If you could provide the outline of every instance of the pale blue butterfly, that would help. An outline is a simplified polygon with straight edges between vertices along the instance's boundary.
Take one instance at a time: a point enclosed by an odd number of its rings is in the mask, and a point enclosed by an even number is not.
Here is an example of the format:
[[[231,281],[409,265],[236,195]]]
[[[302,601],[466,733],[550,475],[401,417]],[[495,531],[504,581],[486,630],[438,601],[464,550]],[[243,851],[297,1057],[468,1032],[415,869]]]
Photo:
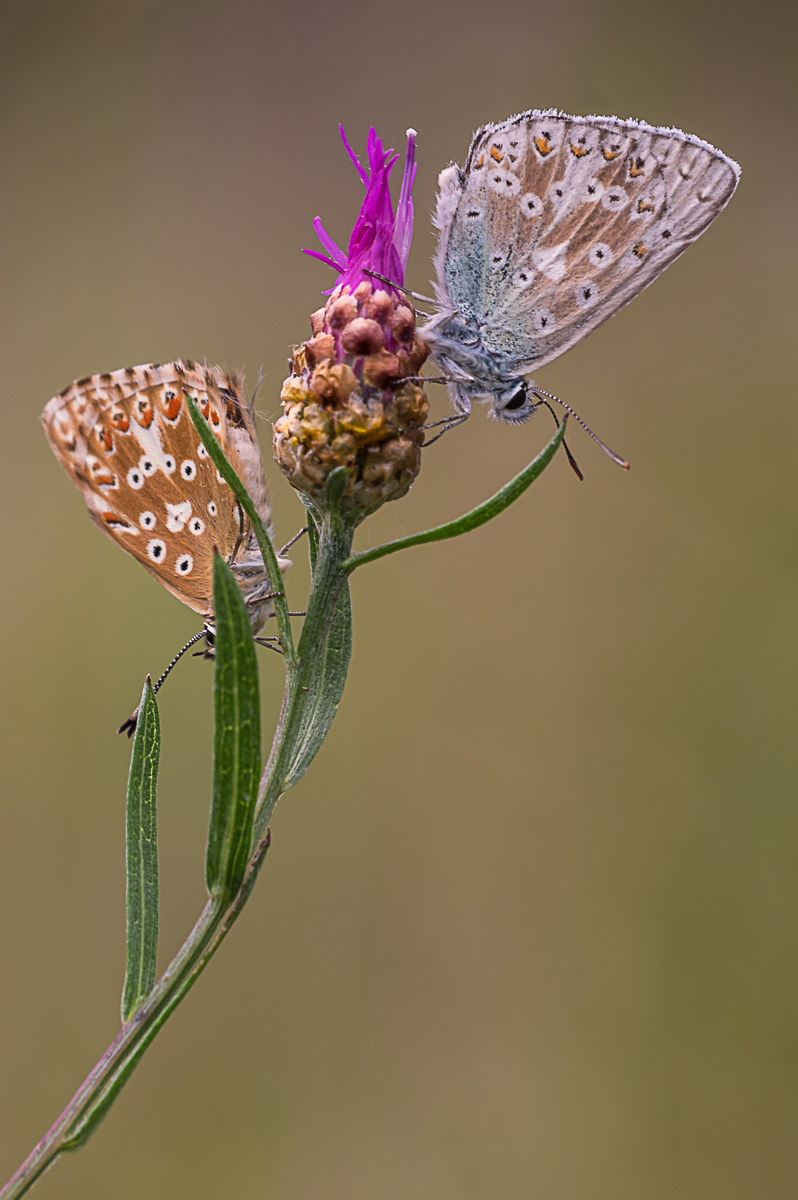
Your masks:
[[[491,416],[510,423],[524,422],[546,396],[526,376],[587,336],[648,285],[706,229],[730,200],[740,176],[739,165],[706,142],[673,128],[655,128],[638,121],[533,110],[475,133],[464,170],[454,163],[441,171],[435,223],[440,232],[435,260],[437,311],[418,331],[431,347],[431,359],[445,375],[454,408],[463,416],[470,414],[472,400],[488,402]]]

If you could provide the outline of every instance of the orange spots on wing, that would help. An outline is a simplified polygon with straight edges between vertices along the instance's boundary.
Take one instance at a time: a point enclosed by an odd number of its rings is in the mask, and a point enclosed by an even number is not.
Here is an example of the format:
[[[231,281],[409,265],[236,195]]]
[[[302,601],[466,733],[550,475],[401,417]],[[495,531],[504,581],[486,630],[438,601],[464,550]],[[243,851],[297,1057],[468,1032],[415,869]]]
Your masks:
[[[220,418],[219,414],[215,408],[210,407],[210,422],[212,425],[219,426],[220,424]]]
[[[629,171],[631,177],[636,178],[644,174],[644,160],[638,156],[637,158],[631,161]]]
[[[154,410],[151,402],[149,398],[145,396],[137,396],[134,402],[133,409],[133,416],[137,423],[142,427],[147,428],[151,425],[154,418]]]
[[[110,418],[111,422],[115,429],[121,432],[127,432],[130,425],[129,419],[126,413],[120,408],[115,408],[111,411]]]
[[[633,254],[639,259],[643,259],[648,252],[648,248],[641,242],[638,242],[633,248]]]
[[[549,145],[550,135],[544,133],[544,134],[533,139],[535,146],[540,154],[544,157],[553,152],[554,148],[553,146]]]
[[[177,419],[182,407],[182,398],[175,392],[171,390],[167,390],[162,394],[161,405],[164,413],[167,419],[171,421]]]
[[[113,512],[109,510],[101,513],[103,521],[110,527],[130,531],[130,527],[127,521],[119,517]]]
[[[202,399],[199,404],[200,410],[204,418],[207,420],[209,419],[210,403],[208,398],[206,394]]]
[[[474,165],[474,169],[480,169],[484,166],[485,162],[485,156],[486,155],[482,154]]]
[[[503,154],[497,147],[493,146],[490,150],[490,157],[496,161],[497,163],[501,163],[503,159]]]
[[[585,146],[572,143],[570,143],[570,148],[571,152],[575,157],[580,158],[587,155],[591,152],[591,149]]]
[[[92,480],[98,486],[113,487],[118,483],[115,474],[107,468],[100,466],[92,467]]]
[[[654,213],[654,204],[643,199],[639,199],[636,208],[637,213],[642,214],[647,212]]]
[[[602,151],[604,157],[607,162],[612,161],[618,158],[621,152],[619,145],[618,146],[604,147]]]
[[[110,430],[104,424],[98,424],[95,428],[94,433],[99,444],[106,452],[111,453],[114,449],[114,444]]]

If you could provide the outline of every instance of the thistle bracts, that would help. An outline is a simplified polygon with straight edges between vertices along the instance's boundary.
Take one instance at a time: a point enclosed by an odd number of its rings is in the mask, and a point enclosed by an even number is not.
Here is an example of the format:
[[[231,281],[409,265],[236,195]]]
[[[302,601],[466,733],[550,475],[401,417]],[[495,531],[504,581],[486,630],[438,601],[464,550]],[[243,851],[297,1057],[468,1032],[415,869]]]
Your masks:
[[[401,380],[417,375],[429,351],[415,331],[414,311],[399,294],[362,280],[352,292],[349,285],[338,285],[325,307],[311,317],[314,336],[294,353],[292,374],[285,382],[282,393],[284,414],[276,423],[274,433],[275,458],[291,483],[317,505],[323,502],[327,478],[333,469],[343,466],[351,471],[343,499],[343,510],[361,519],[385,502],[405,495],[419,471],[428,400],[419,386]]]

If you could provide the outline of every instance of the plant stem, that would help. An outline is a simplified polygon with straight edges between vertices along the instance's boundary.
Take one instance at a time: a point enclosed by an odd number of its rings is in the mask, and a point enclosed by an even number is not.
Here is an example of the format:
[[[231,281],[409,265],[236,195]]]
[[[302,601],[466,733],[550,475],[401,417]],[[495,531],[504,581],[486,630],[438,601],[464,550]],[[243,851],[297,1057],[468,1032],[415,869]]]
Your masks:
[[[271,754],[263,779],[253,833],[253,843],[257,844],[263,836],[280,795],[300,778],[327,732],[342,692],[348,665],[348,649],[337,688],[332,680],[332,695],[325,689],[323,676],[325,661],[323,649],[327,643],[343,589],[347,586],[347,573],[342,566],[352,548],[353,528],[332,512],[317,521],[319,537],[310,598],[298,648],[298,668],[287,673],[285,695]]]
[[[0,1200],[19,1200],[60,1155],[83,1146],[103,1119],[153,1038],[193,985],[229,931],[250,896],[270,841],[268,821],[281,793],[299,778],[326,734],[340,698],[348,664],[348,650],[335,658],[339,679],[330,678],[328,645],[339,611],[339,601],[348,577],[340,566],[351,550],[352,529],[334,514],[320,521],[318,552],[305,622],[297,651],[297,666],[287,663],[286,691],[280,720],[261,784],[253,845],[242,885],[230,900],[209,899],[191,934],[145,1001],[121,1030],[54,1124],[2,1190]]]
[[[342,518],[337,504],[349,473],[343,467],[329,475],[325,515],[312,511],[311,546],[315,559],[308,607],[299,644],[294,651],[284,592],[275,598],[286,661],[286,686],[281,714],[260,788],[249,858],[242,883],[233,896],[210,898],[189,937],[151,992],[127,1022],[52,1127],[0,1193],[0,1200],[18,1200],[61,1154],[84,1146],[109,1110],[157,1032],[186,995],[227,934],[250,896],[270,841],[268,823],[281,794],[300,779],[326,736],[340,701],[348,669],[352,635],[347,576],[358,566],[408,546],[455,536],[477,527],[507,508],[546,467],[563,438],[564,421],[554,438],[532,463],[496,495],[464,517],[440,527],[350,557],[354,525]],[[191,401],[192,418],[219,469],[227,472],[233,489],[244,490]],[[248,511],[274,578],[279,578],[274,551],[250,500]]]

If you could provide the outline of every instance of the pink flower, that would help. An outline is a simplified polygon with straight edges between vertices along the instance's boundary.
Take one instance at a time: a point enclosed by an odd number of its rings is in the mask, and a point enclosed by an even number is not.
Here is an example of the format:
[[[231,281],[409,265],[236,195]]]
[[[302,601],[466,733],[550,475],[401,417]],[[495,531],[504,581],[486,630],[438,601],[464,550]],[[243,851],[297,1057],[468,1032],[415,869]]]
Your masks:
[[[399,156],[391,150],[385,151],[372,126],[369,132],[367,149],[370,172],[365,169],[348,143],[343,127],[339,126],[344,145],[367,191],[349,241],[348,254],[344,253],[327,233],[318,217],[314,220],[314,229],[326,253],[308,250],[304,252],[325,262],[340,273],[335,286],[348,285],[352,293],[363,280],[374,285],[373,271],[398,284],[403,284],[413,234],[413,205],[411,193],[416,171],[415,157],[416,135],[414,130],[408,130],[406,156],[396,215],[393,210],[389,187],[390,173]]]

